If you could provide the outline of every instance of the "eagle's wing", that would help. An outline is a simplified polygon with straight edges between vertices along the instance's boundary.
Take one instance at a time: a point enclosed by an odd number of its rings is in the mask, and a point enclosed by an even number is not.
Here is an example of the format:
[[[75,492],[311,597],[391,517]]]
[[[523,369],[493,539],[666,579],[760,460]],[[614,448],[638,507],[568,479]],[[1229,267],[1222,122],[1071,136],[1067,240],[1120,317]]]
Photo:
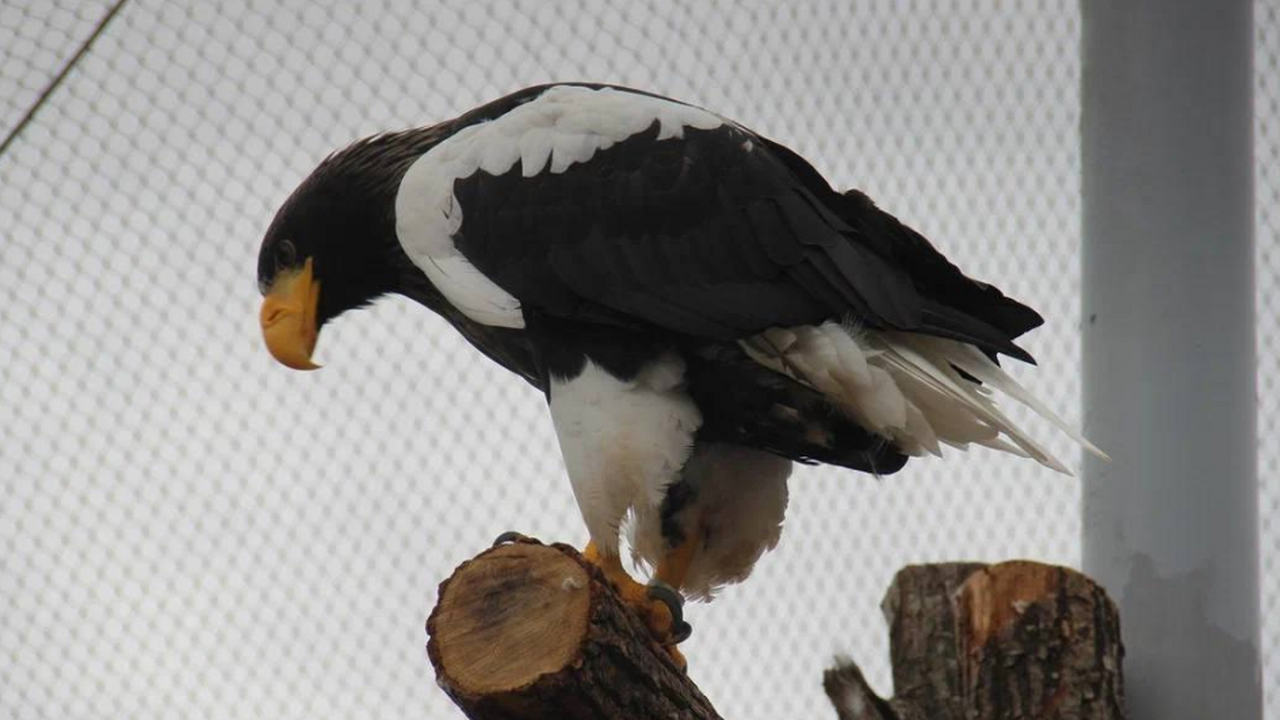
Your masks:
[[[799,156],[729,121],[707,122],[673,131],[669,121],[656,119],[618,141],[615,119],[593,107],[567,122],[563,113],[549,132],[536,122],[498,119],[488,132],[525,132],[505,141],[524,150],[512,163],[479,161],[479,169],[452,181],[454,265],[464,261],[481,274],[469,287],[508,293],[507,300],[491,303],[503,313],[512,305],[562,318],[603,323],[648,325],[689,335],[726,340],[740,339],[770,328],[846,320],[869,328],[914,331],[968,342],[988,352],[1032,359],[1012,339],[1041,322],[1037,313],[966,277],[920,236],[858,194],[839,195]],[[546,151],[530,151],[530,136],[537,131]],[[644,95],[643,103],[671,102]]]

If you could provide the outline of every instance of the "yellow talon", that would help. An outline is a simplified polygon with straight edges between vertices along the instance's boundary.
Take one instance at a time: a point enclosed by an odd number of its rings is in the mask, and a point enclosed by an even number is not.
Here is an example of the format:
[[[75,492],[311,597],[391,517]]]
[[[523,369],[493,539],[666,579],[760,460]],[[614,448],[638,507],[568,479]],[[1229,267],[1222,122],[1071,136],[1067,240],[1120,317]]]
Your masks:
[[[590,542],[583,551],[583,558],[600,568],[607,579],[615,586],[622,601],[636,613],[649,629],[655,641],[665,649],[680,668],[685,669],[688,663],[675,646],[673,638],[675,619],[667,603],[650,597],[649,588],[633,579],[624,569],[619,555],[607,556],[601,553],[594,542]]]

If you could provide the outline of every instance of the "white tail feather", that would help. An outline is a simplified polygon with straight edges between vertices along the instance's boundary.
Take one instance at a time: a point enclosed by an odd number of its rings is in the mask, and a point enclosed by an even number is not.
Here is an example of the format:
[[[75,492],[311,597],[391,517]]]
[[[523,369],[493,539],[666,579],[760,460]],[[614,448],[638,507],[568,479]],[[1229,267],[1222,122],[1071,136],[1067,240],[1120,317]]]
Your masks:
[[[973,346],[961,343],[951,342],[964,357],[951,360],[954,364],[982,382],[1010,396],[1027,406],[1052,423],[1088,451],[1103,459],[1110,460],[1109,456],[1091,442],[1076,428],[1068,423],[1006,373],[1001,367],[993,362]],[[932,338],[926,338],[930,340],[948,341]]]
[[[773,330],[741,343],[755,361],[807,384],[826,395],[867,428],[893,440],[904,453],[941,455],[941,444],[965,450],[972,442],[1035,460],[1055,470],[1071,475],[1070,470],[1008,417],[997,407],[995,390],[1028,406],[1086,449],[1104,458],[1108,457],[974,346],[953,340],[902,332],[859,331],[831,322],[822,325]]]
[[[940,339],[940,346],[930,347],[928,343],[916,343],[922,337],[899,333],[868,333],[864,341],[883,345],[884,352],[878,359],[901,374],[919,380],[929,386],[933,394],[946,400],[943,416],[952,422],[962,423],[966,421],[991,428],[1007,437],[1009,442],[1040,463],[1061,472],[1070,474],[1070,470],[1061,462],[1020,428],[999,409],[991,395],[977,391],[981,387],[961,376],[954,368],[950,356],[956,353],[948,345],[960,346],[958,342]],[[975,441],[987,446],[999,436]]]

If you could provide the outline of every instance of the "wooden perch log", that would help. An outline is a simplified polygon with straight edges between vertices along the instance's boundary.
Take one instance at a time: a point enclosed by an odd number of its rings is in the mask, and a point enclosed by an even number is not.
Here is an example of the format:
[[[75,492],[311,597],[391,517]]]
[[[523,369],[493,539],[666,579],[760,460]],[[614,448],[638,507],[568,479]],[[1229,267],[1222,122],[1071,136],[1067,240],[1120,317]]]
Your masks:
[[[827,673],[823,683],[842,720],[1123,720],[1124,712],[1119,621],[1116,608],[1100,587],[1084,576],[1067,568],[1018,561],[989,566],[959,563],[908,567],[898,573],[883,603],[891,634],[891,655],[896,696],[887,702],[871,691],[857,666],[846,661]]]
[[[570,547],[524,541],[492,548],[460,566],[440,587],[438,602],[428,621],[428,653],[441,686],[468,717],[474,720],[606,719],[619,720],[662,718],[705,720],[719,717],[707,699],[653,639],[645,626],[622,602],[600,572]]]

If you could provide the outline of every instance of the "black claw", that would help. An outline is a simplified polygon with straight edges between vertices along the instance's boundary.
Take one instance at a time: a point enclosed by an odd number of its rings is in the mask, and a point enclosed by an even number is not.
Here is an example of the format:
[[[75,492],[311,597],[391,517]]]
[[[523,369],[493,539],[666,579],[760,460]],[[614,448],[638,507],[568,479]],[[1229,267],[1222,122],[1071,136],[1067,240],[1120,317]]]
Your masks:
[[[494,547],[508,543],[517,542],[528,539],[527,536],[515,531],[506,531],[501,534],[493,541],[492,545]]]
[[[682,610],[684,599],[682,595],[673,587],[659,580],[652,580],[648,586],[648,597],[662,601],[668,605],[674,617],[678,619],[682,617]]]
[[[648,597],[660,601],[667,605],[673,618],[672,633],[670,644],[678,644],[687,639],[692,634],[692,628],[683,618],[683,609],[684,597],[676,590],[662,581],[650,581],[648,588]]]

